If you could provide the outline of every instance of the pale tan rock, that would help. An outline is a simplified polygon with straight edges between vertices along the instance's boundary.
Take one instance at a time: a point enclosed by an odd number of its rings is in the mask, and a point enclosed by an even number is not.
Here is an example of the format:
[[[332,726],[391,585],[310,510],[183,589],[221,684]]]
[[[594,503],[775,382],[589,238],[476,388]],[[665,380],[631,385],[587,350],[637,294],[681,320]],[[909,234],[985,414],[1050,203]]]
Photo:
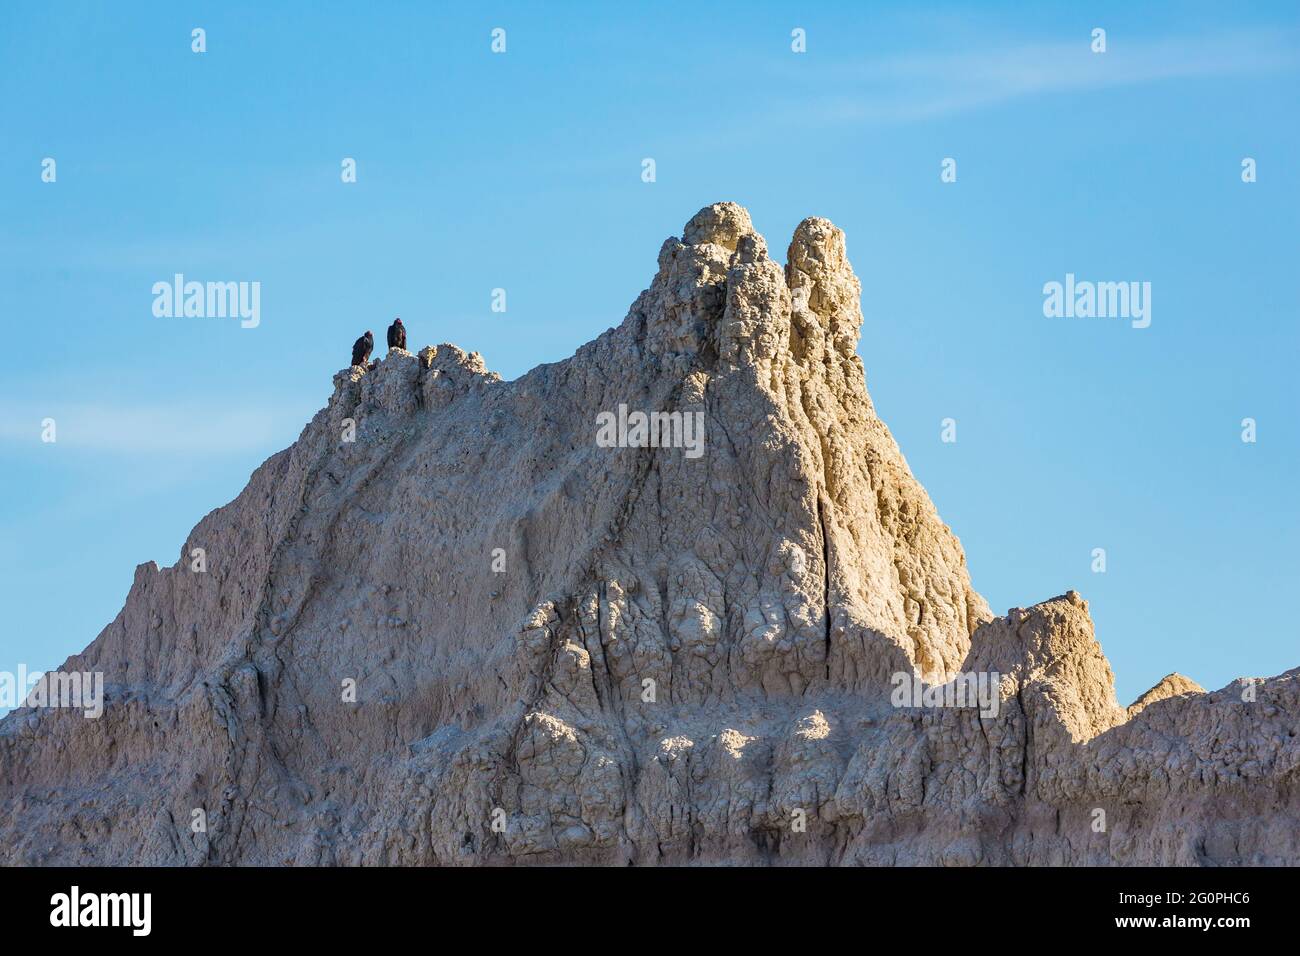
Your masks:
[[[1194,681],[1178,673],[1171,673],[1143,694],[1127,708],[1127,715],[1130,719],[1152,704],[1174,697],[1192,694],[1203,694],[1207,691]]]
[[[825,219],[804,220],[779,265],[741,207],[723,202],[704,209],[660,249],[657,274],[623,320],[568,358],[507,383],[457,346],[392,351],[373,368],[339,371],[331,397],[294,445],[263,463],[238,498],[199,521],[172,568],[141,565],[121,614],[66,668],[104,671],[110,696],[102,719],[24,708],[0,722],[0,863],[332,864],[661,863],[975,864],[1300,863],[1298,672],[1209,694],[1170,677],[1124,712],[1083,601],[1075,592],[995,619],[971,585],[962,548],[917,482],[867,395],[858,345],[860,288],[841,232]],[[703,416],[704,449],[598,446],[597,415],[620,408]],[[994,714],[925,702],[970,675],[993,675]],[[186,554],[205,547],[208,573],[191,573]],[[901,676],[923,696],[895,707]]]

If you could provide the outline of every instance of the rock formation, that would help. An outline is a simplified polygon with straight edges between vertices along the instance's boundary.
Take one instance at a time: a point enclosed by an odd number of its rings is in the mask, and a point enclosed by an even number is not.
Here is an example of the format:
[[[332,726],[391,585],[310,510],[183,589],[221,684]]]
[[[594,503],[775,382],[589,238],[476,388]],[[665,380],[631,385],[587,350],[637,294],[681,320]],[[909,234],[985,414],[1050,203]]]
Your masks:
[[[121,614],[61,670],[103,672],[108,703],[97,721],[62,708],[21,708],[0,723],[0,862],[39,864],[986,864],[1300,864],[1300,670],[1207,693],[1173,674],[1125,712],[1082,598],[1074,592],[996,619],[970,583],[963,553],[872,408],[858,354],[860,288],[839,230],[822,218],[799,224],[782,268],[736,204],[704,208],[659,250],[658,273],[622,321],[568,358],[506,383],[456,346],[392,351],[377,365],[338,372],[330,399],[292,446],[263,463],[239,497],[195,526],[173,568],[141,565]],[[595,440],[600,415],[657,413],[659,448],[630,431],[612,446]],[[703,453],[670,446],[690,421],[703,422]],[[984,710],[952,694],[989,681]],[[189,555],[202,547],[207,570],[195,571]]]
[[[1205,689],[1195,682],[1184,676],[1176,673],[1171,673],[1137,699],[1127,710],[1127,718],[1135,716],[1148,706],[1162,700],[1175,696],[1205,693]]]

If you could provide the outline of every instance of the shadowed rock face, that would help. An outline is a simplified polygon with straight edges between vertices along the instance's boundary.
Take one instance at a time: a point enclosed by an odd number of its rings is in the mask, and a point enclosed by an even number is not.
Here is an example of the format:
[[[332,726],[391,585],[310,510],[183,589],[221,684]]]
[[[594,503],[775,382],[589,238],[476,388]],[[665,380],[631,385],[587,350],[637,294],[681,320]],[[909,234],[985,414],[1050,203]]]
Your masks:
[[[20,709],[0,723],[0,861],[8,863],[270,864],[679,863],[981,864],[1300,863],[1300,671],[1207,694],[1173,674],[1125,713],[1083,601],[1075,592],[995,619],[970,583],[961,546],[915,480],[866,393],[858,345],[860,285],[846,258],[844,235],[825,219],[804,220],[780,266],[742,208],[725,202],[704,209],[660,249],[658,273],[621,323],[564,360],[505,383],[455,346],[393,351],[376,367],[338,372],[331,397],[293,446],[262,464],[238,498],[196,525],[173,568],[141,565],[123,611],[65,671],[103,671],[109,703],[98,721],[64,709]],[[703,422],[703,454],[672,447],[608,447],[596,441],[601,414],[621,409]],[[984,675],[994,707],[935,706],[896,697],[913,675],[934,685]],[[193,548],[205,549],[207,572],[191,571]]]

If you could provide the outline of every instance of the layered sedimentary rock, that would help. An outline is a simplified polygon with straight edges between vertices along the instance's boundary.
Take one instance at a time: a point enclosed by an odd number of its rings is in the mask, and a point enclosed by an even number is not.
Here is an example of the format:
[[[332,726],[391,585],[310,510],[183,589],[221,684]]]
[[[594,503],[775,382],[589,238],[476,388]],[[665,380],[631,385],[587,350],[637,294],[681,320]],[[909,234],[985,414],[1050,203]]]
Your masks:
[[[660,249],[657,275],[620,323],[567,359],[506,383],[456,346],[392,351],[374,368],[338,372],[331,397],[293,446],[263,463],[240,496],[196,525],[172,568],[141,565],[121,614],[62,670],[103,672],[108,703],[97,721],[61,708],[22,708],[0,723],[0,861],[9,863],[296,864],[1219,864],[1300,862],[1300,671],[1207,693],[1174,674],[1125,711],[1081,597],[1074,592],[995,619],[971,585],[961,546],[918,484],[868,396],[858,354],[860,289],[839,230],[822,218],[803,221],[779,265],[741,207],[724,203],[705,208]],[[619,413],[658,413],[658,448],[630,433],[598,443],[598,420]],[[674,426],[702,422],[702,454],[679,446]]]

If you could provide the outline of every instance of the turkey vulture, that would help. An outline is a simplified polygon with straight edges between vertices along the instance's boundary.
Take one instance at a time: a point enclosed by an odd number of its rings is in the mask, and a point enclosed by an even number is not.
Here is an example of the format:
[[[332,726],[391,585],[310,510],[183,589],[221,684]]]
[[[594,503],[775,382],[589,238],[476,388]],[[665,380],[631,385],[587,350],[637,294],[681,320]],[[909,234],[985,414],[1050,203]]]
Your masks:
[[[352,366],[365,366],[368,361],[373,349],[374,339],[371,331],[367,330],[363,336],[359,337],[353,345],[352,354]]]
[[[400,317],[395,319],[394,323],[390,325],[387,331],[387,342],[389,348],[397,348],[405,350],[406,346],[406,332]]]

